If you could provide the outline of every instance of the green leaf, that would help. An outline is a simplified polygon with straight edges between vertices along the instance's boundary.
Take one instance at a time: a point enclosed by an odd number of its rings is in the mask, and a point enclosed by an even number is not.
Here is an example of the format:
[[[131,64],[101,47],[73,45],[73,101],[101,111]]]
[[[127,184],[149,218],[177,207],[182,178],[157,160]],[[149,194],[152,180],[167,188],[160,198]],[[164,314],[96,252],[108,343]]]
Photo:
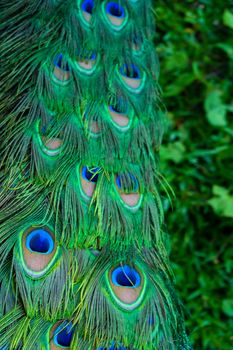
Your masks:
[[[219,43],[215,46],[217,47],[225,52],[232,61],[233,59],[233,49],[232,45],[224,43]]]
[[[208,204],[212,207],[216,214],[220,215],[220,216],[233,218],[233,196],[229,194],[229,192],[225,188],[218,186],[214,185],[216,186],[213,186],[213,193],[215,196],[209,200],[208,199]]]
[[[164,93],[165,96],[168,97],[172,96],[176,96],[180,94],[190,85],[192,84],[195,79],[195,78],[194,74],[186,73],[184,73],[180,75],[179,76],[176,80],[175,79],[173,84],[168,85]]]
[[[222,301],[222,310],[227,316],[232,317],[233,317],[233,300],[231,299],[226,299]]]
[[[207,119],[211,125],[216,126],[222,127],[227,125],[227,118],[226,120],[227,110],[226,106],[222,101],[222,94],[220,90],[215,90],[210,92],[209,93],[205,100],[205,107],[206,115]]]
[[[185,50],[181,51],[176,51],[176,49],[174,47],[173,50],[172,54],[168,55],[170,54],[168,52],[167,57],[165,63],[165,67],[166,71],[182,70],[186,68],[187,67],[189,63],[189,59],[186,51]]]
[[[213,194],[217,196],[227,196],[228,194],[228,190],[225,188],[221,187],[217,185],[214,185],[213,188]]]
[[[223,14],[223,21],[224,25],[228,26],[229,28],[233,29],[233,13],[231,12],[227,9],[226,9]]]
[[[160,153],[162,162],[163,161],[170,160],[177,164],[183,161],[185,153],[185,146],[179,141],[177,141],[165,147],[166,146],[161,146]]]

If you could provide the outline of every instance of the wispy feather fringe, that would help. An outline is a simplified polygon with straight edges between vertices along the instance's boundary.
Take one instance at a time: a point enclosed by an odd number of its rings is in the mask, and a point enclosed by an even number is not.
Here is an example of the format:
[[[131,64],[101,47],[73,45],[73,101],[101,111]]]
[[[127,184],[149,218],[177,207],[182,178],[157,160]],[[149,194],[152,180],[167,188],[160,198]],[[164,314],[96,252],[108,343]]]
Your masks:
[[[112,266],[117,266],[117,261],[110,256],[104,251],[96,260],[91,268],[86,274],[83,281],[80,285],[81,295],[81,299],[74,317],[74,323],[78,323],[83,331],[82,337],[89,339],[93,339],[99,346],[107,347],[114,338],[116,344],[122,344],[139,349],[145,349],[145,343],[147,349],[156,349],[167,350],[170,343],[169,349],[180,349],[176,339],[177,324],[180,322],[179,308],[175,299],[172,285],[167,273],[165,265],[154,256],[150,264],[140,258],[130,262],[131,264],[139,266],[145,276],[146,282],[146,288],[141,306],[132,311],[127,311],[116,305],[114,300],[110,291],[111,287],[107,279],[108,273]],[[106,327],[108,330],[107,335],[105,331]]]
[[[24,305],[25,310],[27,310],[27,315],[30,317],[41,316],[50,321],[61,318],[70,317],[77,302],[77,297],[75,297],[75,290],[74,280],[77,273],[77,263],[70,251],[68,251],[64,248],[59,248],[60,254],[56,259],[48,272],[40,278],[34,278],[28,275],[23,266],[25,265],[22,260],[23,258],[21,254],[18,254],[19,246],[16,247],[14,253],[14,266],[16,277],[16,288],[19,289],[20,295]]]

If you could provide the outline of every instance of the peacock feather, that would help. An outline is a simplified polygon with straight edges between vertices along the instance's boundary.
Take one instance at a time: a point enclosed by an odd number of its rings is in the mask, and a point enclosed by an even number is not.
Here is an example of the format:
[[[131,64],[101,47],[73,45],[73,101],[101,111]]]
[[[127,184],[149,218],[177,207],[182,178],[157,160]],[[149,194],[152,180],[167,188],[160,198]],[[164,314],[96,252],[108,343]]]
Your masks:
[[[165,185],[159,172],[158,152],[163,132],[163,109],[158,82],[159,67],[153,41],[155,27],[151,1],[135,0],[11,0],[0,0],[0,18],[1,62],[0,75],[1,153],[0,192],[0,348],[6,350],[57,350],[61,349],[108,350],[191,350],[185,330],[182,305],[174,290],[174,282],[167,251],[167,239],[163,223],[163,208],[159,188]]]

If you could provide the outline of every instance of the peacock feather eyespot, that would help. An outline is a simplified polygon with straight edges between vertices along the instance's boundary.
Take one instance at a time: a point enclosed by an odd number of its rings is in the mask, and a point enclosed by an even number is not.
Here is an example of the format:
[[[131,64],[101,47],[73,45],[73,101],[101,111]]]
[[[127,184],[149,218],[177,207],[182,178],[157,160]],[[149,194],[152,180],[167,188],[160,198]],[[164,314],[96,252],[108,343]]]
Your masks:
[[[98,61],[98,57],[97,53],[93,52],[91,54],[87,55],[79,55],[77,59],[77,67],[79,71],[85,74],[90,75],[96,70],[97,65]]]
[[[123,266],[120,266],[114,269],[112,272],[111,279],[112,277],[112,283],[116,286],[120,287],[135,288],[139,287],[141,283],[141,278],[139,273],[135,269],[130,267],[127,265]]]
[[[137,65],[133,64],[125,64],[120,67],[118,74],[119,73],[121,79],[126,87],[131,91],[135,93],[139,93],[143,88],[145,83],[145,73],[141,71]]]
[[[71,323],[65,322],[60,322],[56,324],[55,325],[51,331],[51,337],[52,339],[50,343],[50,348],[51,350],[62,349],[69,349],[71,345],[72,339],[74,332],[73,328]]]
[[[47,134],[47,126],[43,125],[44,126],[40,127],[40,122],[38,122],[36,126],[36,132],[39,145],[42,152],[51,157],[54,157],[60,154],[62,150],[63,142],[63,140],[61,138],[57,137],[49,137]]]
[[[113,123],[116,127],[122,131],[127,131],[130,127],[132,120],[132,111],[128,106],[126,102],[121,102],[123,101],[119,100],[115,103],[111,103],[108,107],[109,114]]]
[[[132,210],[135,211],[140,207],[142,199],[142,195],[140,193],[140,188],[138,180],[133,174],[129,173],[127,174],[120,174],[116,175],[115,179],[116,189],[122,201],[127,208]]]
[[[128,16],[127,10],[118,2],[110,1],[104,1],[102,5],[102,10],[104,14],[104,17],[113,30],[118,31],[122,30],[125,26],[127,24]]]
[[[37,278],[42,277],[50,268],[53,264],[58,251],[55,241],[54,235],[51,230],[47,227],[43,226],[32,226],[23,232],[20,242],[20,249],[23,259],[24,264],[23,265],[26,272],[31,276]]]
[[[40,228],[41,229],[36,229],[32,231],[27,235],[26,240],[26,248],[33,253],[44,254],[49,254],[53,251],[54,247],[54,242],[49,232],[44,229]]]
[[[124,64],[120,69],[121,76],[122,75],[126,77],[137,80],[140,79],[140,72],[139,68],[135,65],[133,64],[127,65],[129,64]]]
[[[118,3],[116,2],[108,2],[106,6],[106,12],[112,16],[119,18],[124,18],[125,14],[124,8]]]
[[[61,148],[63,143],[61,139],[57,138],[50,138],[44,141],[44,145],[43,149],[44,153],[45,153],[50,156],[55,156],[59,154],[61,150]]]
[[[80,178],[81,192],[83,196],[83,198],[87,200],[88,202],[91,199],[95,190],[99,175],[100,169],[99,167],[91,166],[82,166],[84,167],[80,167],[79,173],[80,172],[79,176]]]
[[[114,112],[120,114],[126,114],[127,112],[127,108],[121,108],[123,107],[119,104],[121,103],[115,103],[117,104],[113,104],[109,106],[109,109]]]
[[[98,179],[98,175],[99,175],[98,173],[100,169],[99,167],[88,167],[86,166],[82,168],[82,176],[85,180],[96,184]]]
[[[100,135],[101,131],[100,125],[99,125],[98,121],[98,117],[95,115],[94,115],[90,117],[90,113],[92,113],[87,109],[85,113],[84,114],[84,124],[85,122],[87,123],[90,134],[90,136],[94,137],[98,137]]]
[[[54,81],[60,85],[66,85],[69,83],[70,79],[70,68],[68,62],[64,57],[62,53],[59,53],[55,58],[53,62],[53,74],[52,76]]]
[[[138,192],[139,190],[139,183],[137,178],[131,173],[126,173],[128,174],[123,174],[117,175],[116,179],[116,183],[119,190],[125,192],[130,192],[128,193],[134,192]]]
[[[145,278],[141,271],[140,271],[138,267],[120,264],[112,269],[108,272],[108,279],[111,293],[118,305],[127,310],[131,311],[138,307],[142,303],[145,287]]]
[[[85,23],[89,25],[92,19],[93,12],[94,6],[94,0],[85,0],[81,1],[81,6],[82,17]]]

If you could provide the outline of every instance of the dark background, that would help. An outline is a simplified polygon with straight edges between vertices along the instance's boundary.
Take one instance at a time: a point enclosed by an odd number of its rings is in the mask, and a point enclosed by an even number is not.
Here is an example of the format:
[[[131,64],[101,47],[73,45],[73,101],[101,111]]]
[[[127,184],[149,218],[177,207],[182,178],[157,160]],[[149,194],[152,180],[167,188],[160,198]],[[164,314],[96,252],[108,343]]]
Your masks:
[[[156,0],[154,4],[157,26],[157,35],[155,43],[160,62],[160,85],[163,91],[163,101],[167,109],[167,124],[165,136],[161,150],[161,173],[166,177],[176,196],[169,201],[164,193],[166,230],[171,236],[171,259],[177,283],[176,288],[183,301],[186,311],[187,326],[195,350],[233,350],[233,282],[232,278],[233,262],[233,187],[232,183],[233,175],[233,131],[232,127],[233,103],[233,1],[164,1]]]

